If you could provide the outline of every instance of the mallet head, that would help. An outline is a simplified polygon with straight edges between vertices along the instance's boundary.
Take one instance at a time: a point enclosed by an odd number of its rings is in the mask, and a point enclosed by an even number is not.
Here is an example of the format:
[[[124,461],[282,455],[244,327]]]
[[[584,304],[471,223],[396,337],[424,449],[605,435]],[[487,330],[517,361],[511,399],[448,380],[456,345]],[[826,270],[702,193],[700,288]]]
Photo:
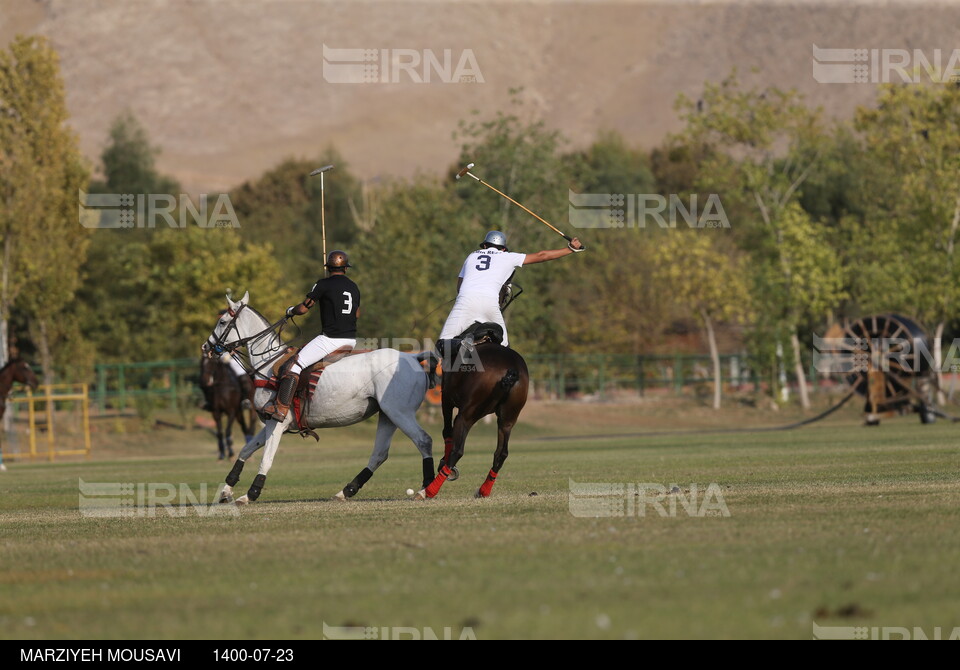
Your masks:
[[[334,165],[330,164],[320,168],[313,171],[308,176],[315,176],[322,173],[333,169]]]
[[[455,178],[458,180],[467,174],[475,165],[474,163],[470,163],[460,171],[458,173]]]

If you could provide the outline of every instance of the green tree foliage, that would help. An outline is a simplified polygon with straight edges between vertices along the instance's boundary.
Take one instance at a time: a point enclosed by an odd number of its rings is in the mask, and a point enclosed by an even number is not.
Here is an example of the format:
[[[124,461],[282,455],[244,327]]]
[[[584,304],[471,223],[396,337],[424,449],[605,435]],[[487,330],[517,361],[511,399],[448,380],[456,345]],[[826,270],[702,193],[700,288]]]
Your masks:
[[[213,328],[218,311],[225,307],[225,294],[229,292],[236,298],[249,289],[252,305],[271,319],[279,318],[284,308],[294,300],[294,294],[284,286],[271,246],[248,243],[233,229],[207,229],[190,226],[182,229],[152,229],[150,240],[118,246],[111,262],[95,268],[97,276],[88,276],[80,300],[85,333],[96,345],[100,361],[141,361],[198,355],[202,344]]]
[[[769,329],[758,337],[771,342],[786,337],[792,346],[795,372],[800,381],[801,399],[804,407],[809,407],[798,329],[811,314],[803,309],[819,308],[824,296],[813,294],[821,286],[795,278],[796,258],[789,246],[790,235],[801,237],[796,229],[802,225],[812,229],[815,224],[807,217],[801,217],[795,207],[803,186],[812,173],[820,167],[825,139],[818,110],[809,110],[798,93],[775,88],[755,89],[743,88],[735,73],[719,84],[707,84],[700,102],[696,104],[681,96],[677,103],[687,125],[684,137],[693,147],[708,145],[719,150],[705,162],[700,172],[700,189],[720,193],[723,199],[745,214],[737,222],[740,245],[753,256],[749,268],[753,274],[755,295],[766,303],[759,308],[769,316],[757,323]],[[826,295],[826,300],[840,300],[840,292]],[[809,230],[804,239],[817,237],[815,231]],[[824,275],[830,274],[831,267],[820,268]]]
[[[563,159],[568,168],[572,182],[584,193],[638,194],[655,192],[655,180],[647,154],[637,149],[629,147],[619,133],[610,130],[601,132],[593,143],[584,150],[565,154]]]
[[[563,139],[559,132],[547,129],[543,121],[525,121],[519,115],[499,113],[493,120],[461,122],[458,135],[463,141],[459,165],[476,162],[475,174],[563,230],[566,226],[570,188],[575,185],[569,161],[564,161],[561,154]],[[517,300],[506,315],[511,342],[530,352],[555,352],[561,350],[556,324],[558,301],[575,286],[575,273],[584,270],[579,257],[529,267],[517,272],[515,280],[524,288],[524,296]],[[474,220],[475,241],[460,252],[461,259],[479,244],[487,230],[496,229],[506,232],[511,251],[526,253],[565,246],[566,242],[528,214],[487,188],[467,177],[457,182],[455,191]],[[452,165],[450,175],[455,174],[461,167]]]
[[[387,187],[381,193],[373,226],[358,239],[351,257],[356,268],[350,271],[362,292],[362,310],[359,326],[361,337],[384,338],[411,338],[436,340],[456,296],[456,280],[464,258],[479,242],[474,224],[467,215],[463,203],[451,194],[449,189],[425,180]]]
[[[38,346],[47,382],[52,381],[53,350],[60,344],[63,334],[71,331],[69,315],[60,315],[61,310],[72,298],[79,281],[79,268],[84,259],[89,232],[80,225],[77,216],[77,192],[87,183],[88,171],[80,153],[76,136],[66,125],[68,115],[58,56],[46,40],[38,37],[16,37],[7,51],[0,51],[0,221],[2,248],[0,279],[0,364],[5,362],[7,354],[7,321],[14,306],[27,314],[34,336],[40,339]],[[59,328],[50,327],[56,321]]]
[[[661,235],[653,255],[653,281],[659,288],[671,297],[672,303],[698,320],[705,329],[714,371],[714,409],[720,409],[722,384],[721,366],[714,328],[721,323],[742,322],[749,313],[751,302],[748,279],[743,257],[730,247],[730,241],[718,237],[720,231],[708,230],[674,230]]]
[[[168,176],[160,174],[155,165],[156,158],[160,153],[159,147],[151,146],[146,130],[131,112],[127,110],[119,115],[113,122],[110,129],[108,142],[101,155],[103,179],[91,181],[90,192],[100,193],[139,194],[178,194],[181,190],[178,181]]]
[[[299,292],[308,290],[315,280],[323,274],[323,252],[321,222],[321,185],[319,176],[309,177],[310,171],[327,164],[335,164],[335,169],[324,174],[324,191],[327,250],[342,248],[348,251],[357,238],[357,228],[351,206],[359,207],[362,197],[359,180],[350,172],[348,163],[334,150],[330,148],[317,160],[287,159],[257,179],[245,183],[231,191],[230,197],[240,222],[243,237],[251,242],[272,244],[282,268],[284,280]]]

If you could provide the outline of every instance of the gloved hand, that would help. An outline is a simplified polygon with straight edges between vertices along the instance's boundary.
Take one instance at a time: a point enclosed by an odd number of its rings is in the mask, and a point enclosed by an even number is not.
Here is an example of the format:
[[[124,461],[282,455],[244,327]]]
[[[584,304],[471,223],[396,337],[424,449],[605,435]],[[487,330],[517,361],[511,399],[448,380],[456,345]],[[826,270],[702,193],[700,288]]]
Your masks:
[[[295,316],[295,310],[296,306],[291,306],[289,307],[288,307],[285,313],[288,318]]]

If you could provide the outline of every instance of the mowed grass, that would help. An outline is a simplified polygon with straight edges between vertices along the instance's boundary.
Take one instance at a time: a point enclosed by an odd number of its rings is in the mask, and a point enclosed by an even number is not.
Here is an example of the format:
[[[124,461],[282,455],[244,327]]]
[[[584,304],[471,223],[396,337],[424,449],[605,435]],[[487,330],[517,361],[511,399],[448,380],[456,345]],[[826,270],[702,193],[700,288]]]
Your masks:
[[[960,627],[960,485],[960,428],[941,422],[926,427],[907,417],[865,429],[852,413],[804,429],[778,433],[697,434],[543,440],[546,435],[604,433],[575,414],[591,415],[592,407],[572,403],[557,410],[553,425],[518,426],[507,463],[488,501],[471,499],[492,462],[492,426],[478,426],[470,438],[460,480],[445,485],[436,501],[407,501],[404,490],[419,487],[419,459],[408,440],[398,435],[390,459],[352,502],[329,501],[367,462],[372,426],[322,434],[321,445],[286,436],[260,502],[233,514],[200,515],[189,509],[184,517],[88,519],[78,512],[78,479],[96,482],[170,482],[213,493],[229,467],[210,458],[212,441],[188,445],[190,433],[167,432],[168,457],[136,448],[137,436],[126,436],[136,457],[53,464],[14,464],[0,479],[0,636],[7,638],[320,638],[326,625],[429,628],[440,636],[447,627],[455,639],[468,627],[479,638],[811,638],[813,626]],[[689,516],[680,505],[671,517],[637,501],[643,515],[579,519],[569,511],[569,479],[576,482],[698,484],[701,504],[708,484],[718,484],[730,516]],[[254,456],[237,490],[244,492],[257,471]]]

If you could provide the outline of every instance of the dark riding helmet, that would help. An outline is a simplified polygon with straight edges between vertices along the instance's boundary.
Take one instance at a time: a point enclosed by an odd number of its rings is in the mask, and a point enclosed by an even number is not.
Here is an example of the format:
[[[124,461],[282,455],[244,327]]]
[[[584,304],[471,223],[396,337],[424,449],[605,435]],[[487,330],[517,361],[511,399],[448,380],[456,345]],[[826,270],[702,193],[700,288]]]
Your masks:
[[[345,251],[339,250],[329,252],[325,266],[330,269],[345,269],[352,266]]]

